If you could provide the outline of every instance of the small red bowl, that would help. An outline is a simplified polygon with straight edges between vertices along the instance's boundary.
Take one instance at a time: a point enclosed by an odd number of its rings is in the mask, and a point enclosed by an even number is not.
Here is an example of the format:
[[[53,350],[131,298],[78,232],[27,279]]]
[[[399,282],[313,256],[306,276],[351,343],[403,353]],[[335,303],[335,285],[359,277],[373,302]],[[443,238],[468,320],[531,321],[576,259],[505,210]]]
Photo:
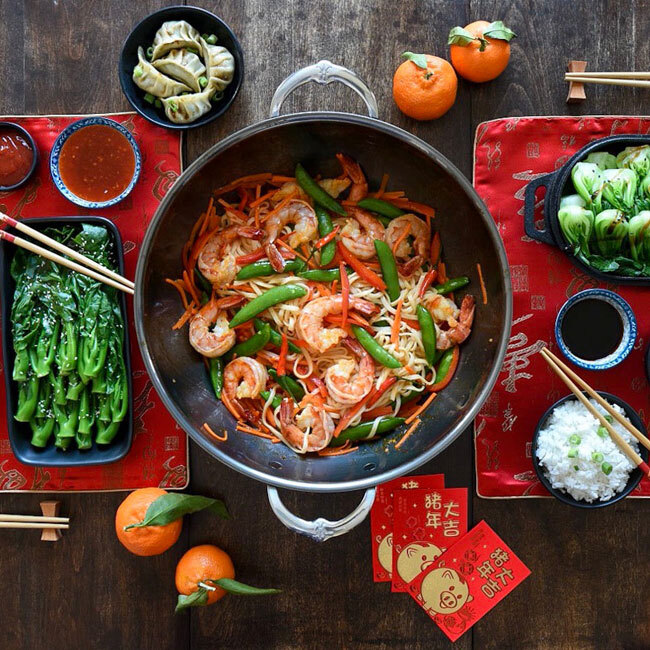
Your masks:
[[[0,185],[0,191],[5,192],[17,189],[25,184],[32,176],[36,168],[38,161],[38,151],[34,139],[28,131],[18,124],[11,122],[0,121],[0,130],[5,129],[10,131],[14,131],[26,140],[30,147],[33,153],[33,157],[31,165],[25,176],[18,182],[10,186],[6,186]]]

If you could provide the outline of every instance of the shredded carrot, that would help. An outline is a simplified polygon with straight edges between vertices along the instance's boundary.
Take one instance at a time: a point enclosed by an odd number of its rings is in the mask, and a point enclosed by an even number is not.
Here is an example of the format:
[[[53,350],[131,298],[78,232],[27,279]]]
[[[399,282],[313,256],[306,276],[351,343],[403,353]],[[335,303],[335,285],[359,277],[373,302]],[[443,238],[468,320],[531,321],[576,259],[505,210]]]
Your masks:
[[[447,373],[444,379],[429,387],[429,390],[433,392],[442,390],[444,388],[450,383],[454,375],[458,365],[459,360],[460,352],[459,346],[455,346],[453,353],[452,361],[449,368]]]
[[[236,428],[240,432],[270,440],[276,440],[275,436],[268,434],[258,430],[254,430],[240,426],[239,423]]]
[[[405,365],[403,366],[405,371],[410,374],[414,374],[415,371],[414,370],[410,365]]]
[[[385,282],[365,264],[350,252],[339,239],[337,243],[337,249],[341,258],[366,282],[380,291],[383,291],[387,288]]]
[[[181,328],[194,314],[193,309],[188,308],[175,324],[172,326],[172,330],[176,330]],[[192,301],[191,305],[193,308],[194,304]]]
[[[438,278],[439,283],[444,284],[448,279],[446,272],[446,266],[441,260],[438,265]]]
[[[357,445],[352,447],[344,448],[327,448],[318,452],[318,456],[336,456],[343,455],[354,452],[360,448]]]
[[[213,196],[218,197],[234,190],[241,186],[248,184],[252,186],[258,183],[262,183],[273,179],[273,175],[269,173],[260,173],[241,177],[235,180],[230,183],[219,188],[213,192]]]
[[[377,198],[381,198],[384,194],[388,183],[389,177],[388,173],[384,173],[380,184],[379,190],[375,193],[375,197]]]
[[[188,290],[194,301],[198,305],[202,303],[198,296],[197,290],[193,282],[191,281],[189,273],[185,269],[183,272],[183,279]]]
[[[482,272],[481,264],[477,263],[476,265],[479,277],[479,280],[482,294],[483,304],[486,305],[488,304],[488,299],[485,285]]]
[[[435,210],[429,206],[421,203],[414,202],[404,198],[392,198],[389,202],[400,208],[419,213],[426,216],[428,214],[431,218],[435,218]]]
[[[406,237],[407,237],[411,230],[411,222],[409,221],[406,226],[402,232],[398,237],[394,243],[392,249],[393,256],[396,256],[396,252],[399,246]]]
[[[336,294],[337,286],[337,280],[335,280],[332,282],[331,289],[331,293],[332,295]]]
[[[280,175],[272,175],[270,181],[273,183],[280,183],[282,184],[295,181],[295,177],[284,176]]]
[[[401,406],[397,416],[407,418],[412,414],[419,409],[419,405],[415,401],[411,401]]]
[[[297,192],[293,191],[288,195],[279,203],[277,205],[274,209],[268,212],[264,217],[262,221],[267,221],[269,217],[275,214],[284,208],[295,196]]]
[[[368,401],[367,406],[369,408],[373,406],[380,398],[392,385],[396,383],[397,378],[393,376],[388,378],[381,384],[379,388],[375,390],[370,400]]]
[[[391,415],[393,412],[393,408],[388,405],[384,406],[381,406],[365,412],[362,415],[362,421],[372,420],[382,416]]]
[[[274,243],[279,244],[284,248],[298,257],[305,262],[307,262],[308,258],[294,249],[291,248],[289,244],[286,243],[280,239],[277,239]]]
[[[261,196],[259,196],[249,204],[249,208],[256,208],[262,203],[270,198],[277,190],[274,189]]]
[[[397,199],[405,196],[405,192],[403,191],[394,191],[390,192],[385,192],[382,197],[383,199],[388,201],[392,199]]]
[[[349,280],[345,268],[344,262],[340,262],[339,268],[340,270],[341,294],[342,298],[341,326],[345,327],[347,323],[349,304],[350,291]]]
[[[287,334],[283,331],[282,336],[279,358],[277,365],[277,372],[278,376],[284,376],[286,373],[286,360],[288,352],[288,341]]]
[[[237,408],[232,404],[225,391],[222,391],[221,399],[226,407],[236,420],[240,420],[242,416],[239,412]]]
[[[403,297],[400,297],[396,307],[395,317],[391,329],[391,335],[390,340],[393,345],[397,345],[398,341],[399,333],[401,322],[401,315],[403,304]]]
[[[395,449],[399,449],[402,445],[411,435],[419,425],[421,421],[418,417],[415,421],[405,433],[402,437],[395,445]]]
[[[435,398],[438,394],[434,392],[429,395],[425,401],[404,423],[408,425],[420,415],[420,414],[424,412],[429,405]]]
[[[226,429],[223,430],[223,434],[221,436],[215,433],[212,429],[207,423],[203,423],[202,427],[206,432],[217,440],[223,442],[227,441],[228,437],[228,433]]]
[[[179,280],[173,280],[169,278],[165,278],[165,282],[176,288],[180,295],[185,310],[189,309],[189,304],[187,298],[184,288],[184,283]]]

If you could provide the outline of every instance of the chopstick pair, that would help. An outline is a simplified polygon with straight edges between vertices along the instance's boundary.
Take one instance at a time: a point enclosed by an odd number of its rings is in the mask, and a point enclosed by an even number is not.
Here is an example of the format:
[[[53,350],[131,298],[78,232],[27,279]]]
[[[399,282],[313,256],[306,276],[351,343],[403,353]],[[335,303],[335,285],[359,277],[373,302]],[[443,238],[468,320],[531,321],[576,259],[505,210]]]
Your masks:
[[[565,81],[583,83],[589,83],[605,85],[630,86],[635,87],[650,87],[650,72],[567,72],[564,77]]]
[[[46,529],[65,530],[69,529],[69,517],[64,517],[32,516],[28,515],[13,515],[0,513],[0,529]]]
[[[614,429],[604,416],[590,402],[576,384],[580,387],[601,406],[605,409],[608,414],[626,429],[630,433],[645,447],[650,450],[650,440],[619,413],[615,410],[595,391],[581,378],[567,366],[554,354],[544,347],[540,352],[553,371],[565,384],[587,409],[600,423],[607,431],[617,445],[646,476],[650,476],[650,467]]]
[[[47,259],[127,293],[133,296],[135,286],[133,282],[70,248],[19,221],[0,212],[0,222],[13,227],[20,231],[77,261],[72,261],[47,249],[37,245],[30,241],[9,233],[5,229],[0,229],[0,238],[15,244]]]

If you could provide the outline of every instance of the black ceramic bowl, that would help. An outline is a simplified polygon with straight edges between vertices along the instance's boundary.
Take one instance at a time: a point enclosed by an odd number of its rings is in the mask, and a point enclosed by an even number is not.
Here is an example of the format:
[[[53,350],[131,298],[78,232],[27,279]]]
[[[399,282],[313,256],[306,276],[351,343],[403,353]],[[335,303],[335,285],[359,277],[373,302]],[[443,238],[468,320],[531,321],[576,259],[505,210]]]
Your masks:
[[[0,280],[3,288],[1,300],[2,318],[2,343],[6,397],[8,434],[13,453],[19,461],[27,465],[46,466],[76,466],[95,465],[112,463],[126,456],[131,446],[133,434],[133,412],[131,370],[128,324],[124,294],[120,291],[120,307],[125,326],[125,339],[124,343],[125,361],[128,381],[129,403],[128,412],[111,444],[107,445],[93,445],[92,449],[82,450],[74,448],[64,451],[57,449],[52,441],[43,449],[33,447],[30,442],[32,433],[28,423],[19,422],[14,419],[18,393],[17,383],[12,380],[12,375],[15,356],[13,346],[10,315],[12,306],[15,284],[10,272],[10,265],[17,247],[1,239],[0,244]],[[29,219],[29,226],[37,230],[42,230],[48,227],[87,223],[106,227],[112,235],[120,275],[124,274],[124,262],[121,238],[118,230],[112,222],[103,217],[81,216],[53,217]]]
[[[604,282],[642,286],[650,286],[650,278],[640,278],[622,276],[612,273],[603,273],[584,263],[573,254],[573,249],[564,236],[557,217],[561,200],[563,196],[575,193],[571,179],[571,171],[575,164],[585,159],[590,153],[606,151],[615,155],[627,147],[650,144],[650,135],[620,135],[606,137],[594,140],[579,150],[563,165],[556,171],[532,180],[526,187],[524,221],[526,234],[535,240],[559,247],[579,269]],[[535,194],[539,187],[544,187],[546,191],[544,199],[544,223],[535,223],[534,209],[536,201]]]
[[[19,182],[9,186],[4,186],[0,185],[0,191],[5,192],[17,189],[24,185],[31,177],[36,169],[38,162],[38,150],[34,140],[30,133],[20,125],[12,122],[0,121],[0,129],[6,129],[14,132],[22,137],[30,146],[33,153],[33,157],[31,165],[27,173]]]
[[[549,492],[560,501],[566,504],[585,509],[595,509],[608,506],[621,500],[631,493],[638,485],[644,475],[639,468],[635,468],[630,474],[628,481],[624,489],[609,500],[590,503],[575,499],[567,493],[552,487],[549,480],[540,464],[536,455],[539,433],[544,427],[553,410],[568,400],[576,400],[575,396],[570,394],[554,403],[541,417],[533,435],[531,452],[534,468],[540,481]],[[632,424],[646,435],[646,428],[638,415],[627,402],[612,394],[602,391],[597,391],[599,395],[609,402],[621,407]],[[640,446],[639,454],[647,463],[649,452],[645,447]]]
[[[126,97],[135,110],[148,120],[165,128],[184,130],[205,125],[225,113],[234,100],[242,83],[244,72],[244,63],[242,50],[238,40],[228,25],[211,12],[201,8],[189,6],[172,6],[157,11],[149,15],[137,24],[125,40],[120,57],[118,71],[121,86]],[[133,68],[138,64],[138,46],[143,46],[145,50],[152,44],[155,34],[164,22],[173,20],[185,20],[202,34],[215,34],[218,39],[217,44],[226,47],[235,58],[235,68],[233,80],[226,88],[222,99],[214,103],[212,109],[200,118],[188,124],[176,124],[167,119],[163,109],[159,109],[144,100],[145,93],[132,81]]]

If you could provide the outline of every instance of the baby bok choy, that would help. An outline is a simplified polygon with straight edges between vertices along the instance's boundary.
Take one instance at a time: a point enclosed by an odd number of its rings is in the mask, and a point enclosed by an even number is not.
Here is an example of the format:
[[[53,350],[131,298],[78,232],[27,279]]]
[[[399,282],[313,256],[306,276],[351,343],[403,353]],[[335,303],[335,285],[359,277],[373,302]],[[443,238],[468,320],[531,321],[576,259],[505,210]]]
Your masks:
[[[560,209],[558,213],[558,219],[562,230],[569,243],[573,246],[575,255],[586,258],[590,255],[589,243],[592,233],[594,225],[594,216],[591,210],[575,205],[569,205]]]
[[[585,162],[580,162],[575,165],[571,172],[572,181],[576,191],[582,198],[585,202],[587,206],[591,205],[593,200],[593,196],[601,181],[601,171],[597,164]]]
[[[620,254],[623,244],[627,240],[628,234],[628,222],[623,212],[613,209],[609,209],[597,214],[594,221],[594,234],[598,250],[605,257],[614,257]]]
[[[632,258],[637,262],[646,263],[650,263],[650,211],[645,210],[630,218],[628,227],[629,231],[629,239]]]

